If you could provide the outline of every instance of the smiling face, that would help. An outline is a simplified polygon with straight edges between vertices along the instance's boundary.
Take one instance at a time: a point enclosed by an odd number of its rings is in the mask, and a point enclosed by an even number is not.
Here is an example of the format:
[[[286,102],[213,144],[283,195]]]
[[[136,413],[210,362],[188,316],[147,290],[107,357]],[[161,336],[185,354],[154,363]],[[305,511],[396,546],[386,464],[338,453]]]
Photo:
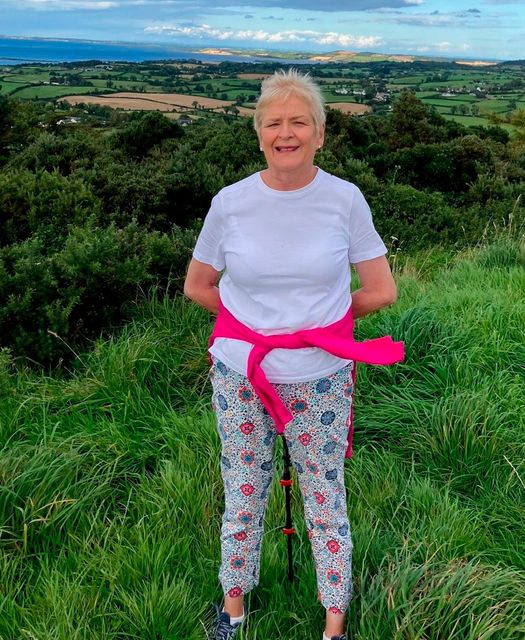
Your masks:
[[[316,150],[321,146],[324,140],[324,125],[317,131],[308,103],[301,98],[292,95],[284,99],[279,99],[272,102],[265,108],[262,118],[259,134],[259,140],[268,165],[265,175],[266,182],[275,188],[295,189],[307,185],[313,178],[316,172],[313,163]]]

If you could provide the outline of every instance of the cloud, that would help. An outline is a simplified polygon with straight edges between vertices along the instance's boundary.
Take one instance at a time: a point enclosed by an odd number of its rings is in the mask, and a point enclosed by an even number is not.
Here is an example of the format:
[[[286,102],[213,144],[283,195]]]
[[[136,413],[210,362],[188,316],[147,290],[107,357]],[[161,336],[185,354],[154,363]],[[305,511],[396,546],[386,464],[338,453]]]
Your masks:
[[[479,27],[479,21],[482,16],[481,11],[477,9],[470,9],[458,11],[444,12],[437,10],[428,13],[415,13],[409,14],[396,10],[383,10],[377,13],[380,15],[372,21],[376,22],[400,24],[402,25],[426,27]]]
[[[248,41],[265,42],[270,44],[291,43],[299,43],[345,47],[366,48],[379,45],[383,40],[377,36],[357,36],[345,33],[329,32],[319,32],[311,30],[289,30],[277,32],[269,32],[261,29],[257,30],[222,29],[212,27],[208,25],[195,25],[190,27],[176,24],[162,24],[145,27],[145,32],[159,35],[223,41]]]

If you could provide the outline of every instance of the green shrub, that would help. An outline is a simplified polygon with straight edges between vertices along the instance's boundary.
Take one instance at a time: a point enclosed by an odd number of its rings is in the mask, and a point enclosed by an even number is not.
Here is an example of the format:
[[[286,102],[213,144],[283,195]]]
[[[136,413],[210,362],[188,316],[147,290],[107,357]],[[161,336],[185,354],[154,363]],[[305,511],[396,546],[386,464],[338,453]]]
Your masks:
[[[69,224],[83,224],[88,217],[94,214],[99,216],[101,209],[101,203],[87,184],[75,176],[65,177],[58,172],[38,171],[34,173],[27,170],[12,169],[0,174],[0,210],[4,222],[0,227],[0,247],[27,239],[34,233],[39,233],[50,243],[54,243],[65,235]]]
[[[454,213],[454,209],[447,205],[442,194],[419,191],[411,186],[398,184],[389,185],[381,184],[376,193],[369,198],[374,217],[374,222],[379,232],[385,239],[393,236],[397,238],[403,250],[424,248],[434,244],[454,244],[460,231],[459,224]]]
[[[70,358],[73,351],[84,347],[88,342],[106,329],[120,324],[127,317],[130,302],[136,299],[141,290],[158,283],[165,288],[170,284],[175,291],[182,288],[182,279],[195,239],[195,230],[182,231],[174,226],[170,234],[146,231],[133,222],[120,230],[113,225],[106,228],[99,228],[90,223],[82,227],[73,227],[58,250],[50,250],[43,235],[37,234],[28,240],[0,249],[0,345],[10,347],[14,356],[26,356],[42,364],[51,365]]]

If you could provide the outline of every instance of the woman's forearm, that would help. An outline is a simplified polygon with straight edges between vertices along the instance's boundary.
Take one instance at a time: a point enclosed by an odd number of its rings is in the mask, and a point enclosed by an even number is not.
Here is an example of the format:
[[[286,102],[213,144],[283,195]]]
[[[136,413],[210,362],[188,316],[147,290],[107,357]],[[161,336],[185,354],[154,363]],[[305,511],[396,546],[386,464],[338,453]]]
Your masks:
[[[352,292],[352,314],[354,318],[362,317],[394,303],[397,298],[397,293],[395,289],[383,291],[372,291],[362,288]]]
[[[212,313],[217,314],[219,310],[219,302],[220,298],[219,294],[219,290],[217,286],[207,288],[194,290],[185,288],[184,292],[187,297],[200,306],[206,309]]]

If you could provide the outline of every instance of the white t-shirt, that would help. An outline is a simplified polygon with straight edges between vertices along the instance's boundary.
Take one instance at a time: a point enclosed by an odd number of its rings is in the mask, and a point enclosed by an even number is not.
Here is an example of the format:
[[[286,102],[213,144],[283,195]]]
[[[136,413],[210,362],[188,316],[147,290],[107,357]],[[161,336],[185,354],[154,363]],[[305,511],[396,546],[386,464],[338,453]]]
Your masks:
[[[315,178],[303,188],[291,191],[274,190],[265,184],[259,172],[223,189],[214,197],[193,253],[195,259],[224,272],[219,283],[220,296],[224,305],[239,321],[263,335],[287,333],[329,325],[343,317],[351,305],[350,280],[350,264],[382,256],[388,251],[374,227],[369,207],[359,189],[354,185],[318,169]],[[349,362],[334,356],[318,348],[274,349],[263,359],[262,366],[270,382],[281,383],[309,381],[333,373]],[[209,352],[235,371],[246,376],[246,365],[251,345],[243,341],[218,338]]]

